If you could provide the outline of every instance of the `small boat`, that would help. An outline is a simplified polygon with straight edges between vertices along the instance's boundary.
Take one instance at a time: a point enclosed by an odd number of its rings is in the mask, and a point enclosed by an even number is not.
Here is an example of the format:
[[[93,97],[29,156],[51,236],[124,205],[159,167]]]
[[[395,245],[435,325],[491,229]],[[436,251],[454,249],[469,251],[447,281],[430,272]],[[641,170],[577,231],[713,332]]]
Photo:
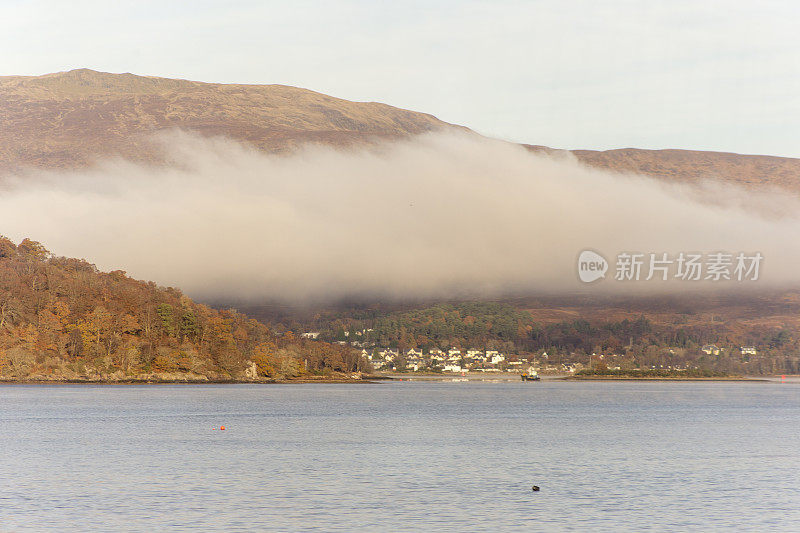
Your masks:
[[[521,377],[522,381],[538,381],[541,379],[537,372],[531,368],[530,368],[527,373],[528,374],[522,374]]]

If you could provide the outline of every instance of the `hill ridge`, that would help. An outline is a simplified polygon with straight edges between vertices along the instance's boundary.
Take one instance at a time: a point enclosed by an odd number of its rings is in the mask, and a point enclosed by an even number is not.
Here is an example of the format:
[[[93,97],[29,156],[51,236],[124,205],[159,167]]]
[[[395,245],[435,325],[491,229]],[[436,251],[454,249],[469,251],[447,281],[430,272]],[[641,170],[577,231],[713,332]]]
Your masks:
[[[148,133],[174,128],[192,130],[204,135],[224,135],[269,153],[287,153],[308,142],[346,148],[441,130],[468,128],[444,122],[429,114],[411,111],[376,102],[354,102],[310,90],[286,85],[224,84],[123,73],[115,74],[84,68],[37,76],[2,76],[0,84],[0,173],[28,168],[78,168],[91,165],[100,157],[117,156],[139,162],[160,162],[161,150],[148,141]],[[773,156],[676,149],[646,150],[631,147],[603,151],[568,149],[583,164],[611,171],[641,174],[668,181],[691,182],[709,179],[733,183],[749,188],[779,187],[796,194],[800,193],[800,159]],[[522,145],[533,152],[550,153],[561,151],[538,145]]]

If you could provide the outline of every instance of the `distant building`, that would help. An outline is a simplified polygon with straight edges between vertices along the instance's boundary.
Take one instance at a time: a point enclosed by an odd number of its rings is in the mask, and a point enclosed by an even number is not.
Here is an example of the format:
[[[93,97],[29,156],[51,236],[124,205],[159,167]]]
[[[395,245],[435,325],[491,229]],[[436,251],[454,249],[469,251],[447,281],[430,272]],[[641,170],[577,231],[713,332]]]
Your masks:
[[[741,355],[757,355],[757,350],[755,346],[742,346],[741,348],[740,346]]]
[[[416,350],[412,348],[408,350],[407,349],[406,356],[409,357],[420,357],[423,355],[421,350]]]
[[[456,364],[448,364],[444,366],[444,371],[447,372],[454,372],[459,373],[463,371],[462,367],[460,365]]]
[[[320,332],[315,332],[311,331],[313,332],[306,332],[301,334],[301,337],[304,338],[312,339],[316,340],[320,334]]]
[[[701,351],[708,355],[719,355],[721,350],[720,349],[720,348],[713,344],[707,344],[707,345],[702,346]]]
[[[381,357],[382,358],[388,361],[392,361],[398,355],[397,351],[390,349],[384,349],[378,352],[378,353]]]

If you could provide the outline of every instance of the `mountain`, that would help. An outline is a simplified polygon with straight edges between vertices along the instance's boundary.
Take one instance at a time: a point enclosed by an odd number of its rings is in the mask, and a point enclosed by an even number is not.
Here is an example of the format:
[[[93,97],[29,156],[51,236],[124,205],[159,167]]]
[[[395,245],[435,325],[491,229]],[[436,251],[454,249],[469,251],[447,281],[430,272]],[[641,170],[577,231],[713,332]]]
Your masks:
[[[160,151],[148,141],[148,133],[171,128],[185,128],[209,135],[224,135],[273,153],[285,152],[309,142],[345,147],[450,128],[467,129],[443,122],[428,114],[405,110],[374,102],[352,102],[304,89],[282,85],[254,85],[218,84],[127,74],[115,74],[80,69],[40,76],[0,76],[0,171],[16,170],[29,166],[41,168],[73,168],[87,165],[100,156],[117,155],[139,161],[159,161]],[[571,150],[579,160],[590,166],[621,172],[634,172],[662,179],[689,182],[704,179],[718,179],[752,188],[775,186],[800,194],[800,159],[756,155],[680,150],[646,150],[627,148],[607,151]],[[532,151],[549,152],[554,150],[543,146],[525,145]]]
[[[704,180],[717,180],[735,184],[752,189],[767,187],[777,187],[800,194],[800,159],[760,155],[745,155],[733,153],[669,149],[665,150],[651,150],[627,148],[604,151],[578,150],[570,151],[578,160],[587,165],[617,172],[634,173],[650,176],[668,181],[693,182]],[[543,146],[525,145],[531,151],[543,153],[559,152]]]
[[[678,296],[668,302],[650,299],[610,301],[566,296],[560,299],[508,300],[496,308],[483,302],[442,305],[428,301],[412,308],[384,307],[309,311],[307,320],[296,308],[278,313],[258,305],[244,311],[273,325],[270,329],[234,311],[216,310],[192,301],[179,291],[128,278],[122,271],[103,273],[84,261],[54,257],[32,240],[16,244],[0,237],[0,379],[151,380],[238,380],[256,372],[256,380],[298,376],[306,370],[313,374],[360,370],[361,361],[346,346],[296,339],[285,331],[318,331],[330,341],[345,342],[344,332],[371,331],[377,346],[498,346],[525,354],[546,350],[554,356],[568,358],[599,350],[633,351],[650,363],[673,357],[673,348],[681,347],[685,363],[699,357],[698,346],[711,341],[725,347],[727,367],[751,373],[800,371],[800,293],[707,299]],[[54,169],[86,167],[99,157],[120,156],[136,161],[158,163],[162,153],[150,140],[151,133],[180,127],[207,135],[225,135],[271,153],[286,153],[308,142],[345,148],[451,128],[466,130],[428,115],[376,103],[351,102],[303,89],[279,85],[225,85],[79,69],[50,75],[0,77],[0,175],[26,168]],[[800,159],[680,150],[625,149],[605,151],[573,150],[572,154],[584,164],[617,172],[634,172],[664,180],[685,182],[714,179],[751,188],[777,187],[794,194],[800,193]],[[739,360],[738,345],[757,345],[759,359]],[[525,145],[528,150],[543,153],[558,152],[543,146]],[[708,366],[721,361],[697,360]]]
[[[187,129],[210,135],[223,135],[252,144],[267,152],[282,152],[307,142],[344,146],[422,133],[450,126],[430,115],[408,111],[379,103],[352,102],[303,89],[281,85],[244,85],[216,84],[125,74],[112,74],[80,69],[36,77],[20,76],[0,77],[0,169],[13,170],[28,166],[43,168],[67,168],[87,165],[99,156],[120,155],[133,160],[155,161],[159,154],[147,141],[147,133],[173,128]]]

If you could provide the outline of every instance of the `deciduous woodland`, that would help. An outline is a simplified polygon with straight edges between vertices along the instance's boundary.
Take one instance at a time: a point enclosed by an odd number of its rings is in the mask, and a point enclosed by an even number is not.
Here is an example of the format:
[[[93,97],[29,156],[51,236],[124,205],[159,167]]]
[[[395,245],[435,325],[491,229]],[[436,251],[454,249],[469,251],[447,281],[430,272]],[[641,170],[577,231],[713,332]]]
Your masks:
[[[302,339],[289,332],[276,335],[265,325],[234,310],[218,310],[194,302],[179,290],[129,278],[124,271],[102,272],[84,260],[52,256],[40,243],[27,239],[16,245],[6,237],[0,237],[0,377],[4,380],[104,381],[149,380],[182,381],[277,380],[320,376],[364,370],[366,363],[350,347]]]

